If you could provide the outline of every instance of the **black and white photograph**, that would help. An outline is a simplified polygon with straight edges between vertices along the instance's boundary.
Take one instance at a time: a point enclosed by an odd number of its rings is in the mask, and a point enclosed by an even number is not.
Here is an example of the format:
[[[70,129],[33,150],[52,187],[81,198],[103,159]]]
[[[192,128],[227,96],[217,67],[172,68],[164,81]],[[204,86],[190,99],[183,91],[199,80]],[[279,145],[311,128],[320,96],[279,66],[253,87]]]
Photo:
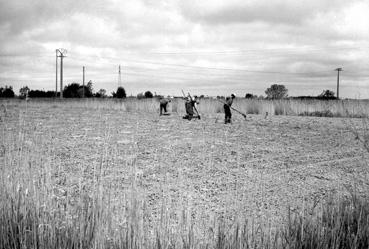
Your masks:
[[[0,0],[0,249],[242,249],[251,248],[286,249],[369,249],[369,1],[365,0],[101,0]]]

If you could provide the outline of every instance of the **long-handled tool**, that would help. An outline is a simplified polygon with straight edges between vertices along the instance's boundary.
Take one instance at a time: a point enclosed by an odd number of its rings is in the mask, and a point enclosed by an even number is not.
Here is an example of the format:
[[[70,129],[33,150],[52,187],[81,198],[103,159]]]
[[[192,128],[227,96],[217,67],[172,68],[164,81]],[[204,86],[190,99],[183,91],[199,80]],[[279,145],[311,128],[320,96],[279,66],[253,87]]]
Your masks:
[[[229,106],[231,109],[239,113],[240,114],[246,119],[246,114],[245,114],[242,112],[236,109],[231,106],[230,106],[225,102],[217,98],[216,100],[217,100],[222,103]]]
[[[198,119],[201,119],[200,115],[196,107],[195,108],[195,104],[193,107],[196,112]],[[188,93],[188,97],[189,97],[192,102],[193,100],[191,96],[190,93]],[[183,90],[181,90],[184,97],[185,99],[186,97],[186,96]]]

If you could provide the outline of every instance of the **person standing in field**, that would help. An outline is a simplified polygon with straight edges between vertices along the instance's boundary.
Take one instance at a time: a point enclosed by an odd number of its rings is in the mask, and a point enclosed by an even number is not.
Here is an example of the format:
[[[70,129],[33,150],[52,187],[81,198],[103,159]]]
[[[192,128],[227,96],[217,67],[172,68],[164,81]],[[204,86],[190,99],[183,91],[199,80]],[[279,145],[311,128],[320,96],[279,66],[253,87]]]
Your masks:
[[[224,105],[225,120],[225,124],[230,123],[231,123],[231,118],[232,114],[231,111],[231,107],[233,103],[233,98],[234,100],[235,96],[234,94],[231,94],[230,98],[229,96],[227,97],[225,102]]]
[[[167,114],[167,107],[169,102],[171,102],[171,100],[167,98],[163,98],[159,100],[160,104],[160,116],[164,114]]]

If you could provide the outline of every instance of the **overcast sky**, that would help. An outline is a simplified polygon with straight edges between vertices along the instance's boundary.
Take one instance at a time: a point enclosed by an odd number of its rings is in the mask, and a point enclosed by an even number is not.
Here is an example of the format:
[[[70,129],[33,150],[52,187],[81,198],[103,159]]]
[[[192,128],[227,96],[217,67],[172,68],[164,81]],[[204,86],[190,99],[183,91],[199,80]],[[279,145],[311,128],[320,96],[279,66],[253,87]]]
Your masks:
[[[224,95],[232,93],[242,97],[247,93],[262,95],[267,87],[274,83],[286,85],[291,96],[304,95],[318,95],[325,89],[336,91],[337,72],[333,70],[342,66],[340,97],[369,98],[369,1],[317,0],[163,0],[121,0],[90,1],[66,0],[61,1],[39,0],[0,0],[0,86],[12,85],[17,93],[20,87],[26,85],[32,89],[55,90],[55,48],[65,48],[67,52],[64,62],[64,85],[74,82],[82,83],[82,67],[86,66],[86,82],[91,80],[95,91],[104,88],[109,94],[118,87],[118,65],[122,67],[122,86],[132,95],[148,90],[162,94],[181,95],[181,89],[197,94],[212,95]]]

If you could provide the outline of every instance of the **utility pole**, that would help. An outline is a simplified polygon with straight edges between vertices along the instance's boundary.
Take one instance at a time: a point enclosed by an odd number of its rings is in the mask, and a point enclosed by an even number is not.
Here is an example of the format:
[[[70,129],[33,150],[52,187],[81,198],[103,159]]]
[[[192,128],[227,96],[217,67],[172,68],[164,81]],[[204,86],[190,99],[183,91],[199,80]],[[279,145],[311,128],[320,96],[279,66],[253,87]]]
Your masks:
[[[119,64],[118,77],[118,87],[121,87],[122,83],[121,76],[121,67]]]
[[[85,66],[83,66],[83,94],[82,95],[84,99],[85,96]]]
[[[67,56],[64,55],[67,53],[67,50],[62,48],[58,49],[56,49],[56,66],[57,64],[57,58],[59,57],[60,59],[60,98],[63,98],[63,58]],[[57,67],[56,69],[56,93],[57,91]],[[59,52],[59,55],[58,54]]]
[[[337,99],[339,99],[339,77],[340,71],[343,71],[342,68],[336,68],[335,71],[337,71]]]
[[[60,97],[62,100],[63,96],[63,60],[64,56],[63,53],[60,52]]]
[[[58,92],[57,88],[58,76],[58,49],[56,49],[56,75],[55,90],[55,99],[57,96],[57,90]]]

